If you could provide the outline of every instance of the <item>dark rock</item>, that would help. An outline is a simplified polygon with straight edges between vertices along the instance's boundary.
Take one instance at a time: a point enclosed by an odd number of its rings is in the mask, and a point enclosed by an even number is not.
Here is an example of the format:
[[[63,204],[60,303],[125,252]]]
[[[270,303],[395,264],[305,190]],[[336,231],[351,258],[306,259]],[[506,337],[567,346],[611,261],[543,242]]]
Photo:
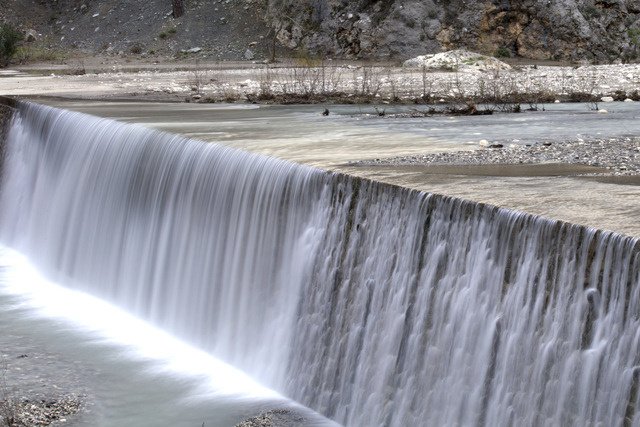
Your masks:
[[[319,0],[312,2],[288,2],[285,14],[281,2],[275,2],[267,7],[267,22],[274,28],[281,28],[278,38],[282,45],[293,48],[302,47],[315,54],[354,58],[409,58],[414,56],[462,47],[489,54],[499,49],[507,49],[516,56],[537,59],[613,61],[617,59],[633,60],[638,54],[625,29],[635,26],[638,18],[630,12],[635,2],[615,1],[605,6],[577,0],[564,1],[524,2],[510,0],[498,2],[460,1],[445,2],[412,0],[400,2],[344,2],[337,0]]]

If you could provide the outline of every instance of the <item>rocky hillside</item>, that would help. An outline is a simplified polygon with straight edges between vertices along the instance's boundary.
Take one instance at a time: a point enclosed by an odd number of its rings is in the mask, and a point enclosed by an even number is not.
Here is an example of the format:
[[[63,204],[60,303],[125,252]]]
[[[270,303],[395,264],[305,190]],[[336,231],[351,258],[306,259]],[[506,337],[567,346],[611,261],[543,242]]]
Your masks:
[[[185,14],[179,18],[173,18],[171,0],[1,0],[0,21],[8,21],[26,31],[33,28],[39,35],[35,44],[52,48],[72,49],[87,53],[128,54],[148,56],[159,55],[180,55],[185,53],[221,59],[243,59],[247,56],[265,57],[267,48],[266,37],[270,29],[264,23],[264,0],[184,0]]]
[[[74,48],[82,51],[144,55],[179,55],[190,50],[202,56],[224,59],[266,59],[274,41],[280,50],[290,50],[321,57],[360,59],[384,59],[403,60],[414,56],[462,47],[485,54],[499,54],[542,60],[592,61],[597,62],[636,61],[640,54],[640,0],[300,0],[184,0],[186,12],[179,19],[172,16],[171,0],[2,0],[0,20],[12,22],[24,30],[34,29],[48,47]]]
[[[404,58],[462,47],[490,55],[499,49],[502,54],[537,59],[609,62],[635,60],[638,56],[638,35],[640,27],[640,0],[383,0],[364,0],[348,2],[343,0],[311,0],[301,1],[284,0],[272,2],[269,12],[272,27],[280,28],[279,39],[290,48],[305,49],[316,54],[357,58]]]

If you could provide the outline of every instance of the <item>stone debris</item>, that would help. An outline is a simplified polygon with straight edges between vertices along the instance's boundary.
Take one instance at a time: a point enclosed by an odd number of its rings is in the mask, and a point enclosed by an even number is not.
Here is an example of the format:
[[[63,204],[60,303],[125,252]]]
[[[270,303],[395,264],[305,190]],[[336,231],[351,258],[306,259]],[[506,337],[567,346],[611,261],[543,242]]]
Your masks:
[[[63,397],[64,398],[46,400],[32,401],[25,399],[20,401],[10,398],[6,398],[0,401],[0,425],[7,425],[19,427],[34,426],[48,426],[52,424],[58,424],[67,423],[66,416],[77,413],[81,406],[81,398],[73,396]]]
[[[288,410],[280,409],[275,410],[271,410],[238,423],[235,427],[293,427],[305,425],[305,419],[295,414]]]
[[[500,164],[536,164],[553,163],[576,164],[599,167],[610,170],[609,174],[618,175],[635,175],[640,173],[640,137],[627,137],[557,142],[541,141],[525,145],[509,144],[505,141],[481,144],[485,148],[470,150],[430,154],[406,156],[355,162],[350,162],[349,165],[358,166],[402,166],[425,165],[477,165]]]

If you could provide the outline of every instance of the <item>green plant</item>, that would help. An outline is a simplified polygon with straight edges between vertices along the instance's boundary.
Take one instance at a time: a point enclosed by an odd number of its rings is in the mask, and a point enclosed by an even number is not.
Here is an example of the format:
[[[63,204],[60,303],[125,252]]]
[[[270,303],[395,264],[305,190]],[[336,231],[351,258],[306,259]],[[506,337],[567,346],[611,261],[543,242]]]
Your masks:
[[[176,29],[174,26],[172,29],[171,27],[168,31],[169,34],[175,34],[177,30]]]
[[[0,67],[8,65],[9,62],[17,52],[18,45],[24,38],[23,34],[18,29],[7,23],[3,23],[0,27]]]
[[[22,63],[44,61],[63,61],[68,57],[67,52],[60,50],[46,47],[44,43],[38,41],[36,44],[26,43],[18,48],[16,58]]]
[[[497,58],[509,58],[511,55],[509,49],[502,47],[497,49],[493,52],[493,56]]]
[[[582,11],[583,16],[588,19],[599,18],[602,16],[602,12],[601,8],[594,6],[586,6]]]
[[[296,52],[295,59],[297,64],[302,67],[314,67],[318,66],[321,62],[321,60],[312,56],[306,49],[301,49]]]
[[[160,40],[161,39],[165,39],[167,37],[167,33],[163,32],[162,31],[159,35]]]

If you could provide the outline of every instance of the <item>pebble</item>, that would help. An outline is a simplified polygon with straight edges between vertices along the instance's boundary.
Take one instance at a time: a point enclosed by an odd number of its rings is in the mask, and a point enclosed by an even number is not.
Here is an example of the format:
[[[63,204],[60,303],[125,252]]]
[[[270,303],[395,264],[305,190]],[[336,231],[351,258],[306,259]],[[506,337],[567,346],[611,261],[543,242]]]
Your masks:
[[[275,409],[247,419],[235,425],[235,427],[267,427],[302,426],[307,425],[304,418],[297,415],[288,410],[280,409]]]
[[[41,400],[34,402],[24,399],[20,401],[14,398],[4,398],[0,403],[0,425],[29,426],[47,426],[54,423],[66,423],[67,419],[63,417],[79,412],[81,404],[81,399],[74,396],[68,396],[60,399],[50,400]],[[7,419],[10,415],[11,420]]]
[[[348,163],[355,166],[388,166],[423,165],[475,165],[498,164],[530,164],[553,163],[577,164],[602,167],[610,170],[609,174],[620,175],[635,175],[640,173],[640,137],[627,137],[586,140],[564,141],[557,142],[540,141],[527,145],[518,145],[512,144],[505,148],[498,147],[501,143],[495,142],[483,149],[396,157]]]

